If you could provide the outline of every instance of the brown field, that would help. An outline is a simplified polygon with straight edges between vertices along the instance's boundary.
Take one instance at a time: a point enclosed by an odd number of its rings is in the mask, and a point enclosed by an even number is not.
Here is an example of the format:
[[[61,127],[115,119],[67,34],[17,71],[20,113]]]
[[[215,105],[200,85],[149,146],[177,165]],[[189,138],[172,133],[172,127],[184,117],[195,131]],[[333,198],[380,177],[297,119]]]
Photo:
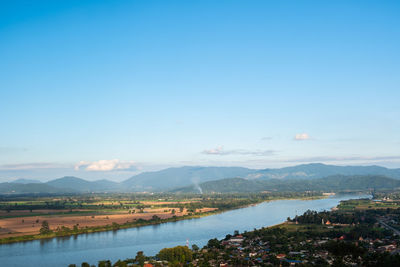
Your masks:
[[[186,204],[191,203],[200,202],[200,200],[197,200],[193,201],[141,201],[140,203],[144,205],[157,205],[174,204]]]
[[[12,210],[9,212],[2,210],[0,210],[0,216],[6,216],[10,217],[15,216],[26,216],[33,213],[35,214],[39,213],[40,214],[44,214],[61,213],[65,213],[69,211],[70,210],[65,210],[47,209],[41,209],[37,210],[33,210],[31,213],[30,210]],[[73,209],[73,211],[86,211],[88,210],[80,209]]]
[[[139,218],[149,220],[155,215],[163,219],[172,217],[171,208],[160,208],[156,209],[145,209],[143,213],[137,213],[129,214],[128,211],[121,211],[117,213],[104,214],[63,216],[53,215],[55,216],[45,215],[24,217],[0,219],[0,238],[15,236],[38,234],[41,227],[42,221],[46,220],[49,224],[51,229],[54,230],[58,227],[64,226],[72,229],[74,225],[78,225],[80,227],[87,227],[110,225],[114,222],[120,224],[133,221],[139,219]],[[187,214],[187,210],[185,210],[181,213],[178,208],[176,210],[175,216],[182,216]],[[215,210],[214,208],[203,208],[197,212],[205,212]],[[43,213],[54,212],[54,210],[41,210]],[[29,213],[29,211],[18,211],[18,213],[25,214]]]

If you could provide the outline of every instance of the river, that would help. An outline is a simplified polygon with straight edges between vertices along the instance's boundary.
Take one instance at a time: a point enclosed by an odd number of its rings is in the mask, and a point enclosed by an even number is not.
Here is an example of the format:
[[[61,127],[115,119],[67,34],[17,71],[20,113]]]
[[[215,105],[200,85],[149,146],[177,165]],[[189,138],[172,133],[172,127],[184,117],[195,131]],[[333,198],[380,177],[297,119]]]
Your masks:
[[[280,200],[262,203],[257,205],[230,211],[197,219],[193,219],[148,226],[120,230],[79,235],[75,236],[0,245],[0,260],[1,266],[41,266],[45,267],[66,266],[74,262],[78,267],[83,262],[97,265],[98,260],[108,259],[114,262],[118,259],[134,258],[137,251],[143,250],[146,255],[155,255],[161,248],[185,245],[188,239],[190,245],[195,244],[201,247],[205,245],[209,239],[216,237],[220,239],[237,230],[241,232],[277,224],[285,221],[288,216],[292,217],[303,214],[308,209],[317,211],[328,210],[338,204],[341,200],[370,197],[369,195],[341,195],[324,199],[312,200]]]

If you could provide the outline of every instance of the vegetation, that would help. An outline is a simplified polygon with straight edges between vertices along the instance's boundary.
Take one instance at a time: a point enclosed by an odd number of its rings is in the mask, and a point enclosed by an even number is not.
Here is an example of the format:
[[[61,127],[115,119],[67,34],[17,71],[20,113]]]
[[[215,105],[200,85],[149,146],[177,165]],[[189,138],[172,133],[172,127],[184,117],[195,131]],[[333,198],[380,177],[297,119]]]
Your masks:
[[[142,261],[140,262],[136,259],[118,260],[114,266],[155,266],[293,266],[400,266],[400,236],[393,235],[393,231],[385,226],[385,222],[399,221],[400,208],[374,209],[360,209],[350,210],[346,208],[340,208],[367,202],[373,204],[374,200],[351,200],[343,202],[336,211],[322,212],[308,211],[303,214],[292,219],[288,218],[288,222],[277,226],[259,229],[249,232],[240,233],[236,231],[231,235],[227,235],[223,240],[212,239],[201,249],[197,246],[193,245],[191,250],[187,247],[180,246],[172,248],[164,248],[155,257],[147,257],[142,254]]]
[[[24,221],[33,216],[41,218],[32,224],[41,224],[41,228],[37,233],[14,236],[8,235],[0,239],[0,243],[7,243],[80,234],[129,228],[195,218],[214,214],[228,210],[247,206],[270,200],[289,198],[318,198],[322,197],[321,193],[305,192],[273,192],[271,193],[231,194],[175,194],[171,193],[147,194],[90,194],[55,196],[51,197],[3,196],[0,205],[0,211],[3,210],[2,217],[7,219],[16,218],[21,218],[18,222],[24,224],[31,229]],[[100,216],[108,218],[114,214],[122,214],[129,215],[127,220],[116,222],[111,219],[100,225],[92,226],[74,224],[69,226],[64,225],[52,226],[49,222],[53,217],[47,216],[62,216],[67,220],[68,216],[89,216],[93,221]],[[149,215],[146,219],[131,217],[135,214],[147,213],[157,209],[163,211],[164,216]]]
[[[219,192],[223,193],[236,192],[260,192],[264,191],[273,192],[305,192],[309,191],[322,192],[339,192],[376,190],[400,188],[400,180],[395,179],[382,176],[367,175],[359,176],[344,176],[336,175],[321,179],[293,180],[273,179],[265,180],[259,179],[251,180],[240,178],[233,178],[207,182],[200,184],[200,186],[205,193]],[[197,192],[197,187],[193,186],[186,187],[174,190],[174,192]]]
[[[165,248],[160,251],[157,255],[157,256],[160,260],[167,261],[173,265],[183,265],[188,262],[192,261],[193,252],[187,247],[185,246],[176,246],[178,247],[170,248]]]

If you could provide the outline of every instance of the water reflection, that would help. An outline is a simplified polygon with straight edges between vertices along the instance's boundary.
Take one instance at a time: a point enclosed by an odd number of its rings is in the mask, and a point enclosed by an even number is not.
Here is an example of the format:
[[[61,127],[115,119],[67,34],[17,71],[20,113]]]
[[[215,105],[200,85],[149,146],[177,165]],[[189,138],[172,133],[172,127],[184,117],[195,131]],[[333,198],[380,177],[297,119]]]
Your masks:
[[[54,242],[53,241],[53,239],[49,238],[45,239],[40,239],[39,242],[40,240],[40,245],[43,246],[47,244],[48,243]],[[34,240],[33,242],[35,242]]]

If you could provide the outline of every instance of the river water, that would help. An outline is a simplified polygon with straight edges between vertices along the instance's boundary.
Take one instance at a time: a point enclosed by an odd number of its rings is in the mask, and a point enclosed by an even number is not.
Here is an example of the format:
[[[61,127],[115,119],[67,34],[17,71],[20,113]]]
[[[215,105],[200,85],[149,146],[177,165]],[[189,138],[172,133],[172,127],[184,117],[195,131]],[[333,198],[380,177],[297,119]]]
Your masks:
[[[285,221],[287,217],[292,217],[303,214],[307,209],[319,211],[327,210],[338,205],[341,200],[370,197],[369,195],[341,195],[324,199],[312,200],[282,200],[267,202],[252,206],[202,218],[186,220],[142,227],[67,237],[0,245],[0,260],[1,266],[41,266],[45,267],[64,266],[74,263],[78,266],[85,261],[91,264],[96,264],[100,260],[108,259],[114,262],[118,259],[134,258],[137,251],[143,250],[146,255],[155,255],[163,248],[186,244],[188,239],[190,245],[195,244],[201,247],[207,244],[208,240],[215,237],[221,239],[237,230],[241,232],[277,224]]]

